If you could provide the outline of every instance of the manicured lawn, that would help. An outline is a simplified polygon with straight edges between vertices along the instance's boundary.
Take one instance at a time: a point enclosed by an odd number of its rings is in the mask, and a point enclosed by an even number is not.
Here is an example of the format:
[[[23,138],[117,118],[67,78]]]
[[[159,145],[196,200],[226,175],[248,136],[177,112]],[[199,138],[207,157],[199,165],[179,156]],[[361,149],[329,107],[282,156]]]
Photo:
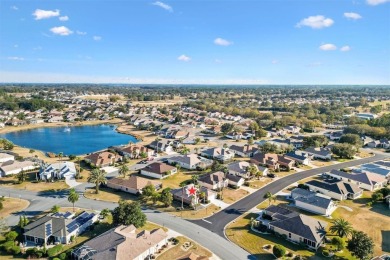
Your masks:
[[[180,203],[175,203],[170,207],[166,208],[160,207],[156,209],[176,216],[181,217],[185,219],[199,219],[208,217],[219,211],[220,211],[220,207],[217,206],[213,204],[209,204],[206,208],[199,209],[195,211],[191,208],[185,208],[179,211],[175,209],[178,207],[181,207]]]
[[[249,213],[242,216],[237,219],[229,225],[226,229],[226,234],[228,239],[240,246],[252,254],[253,254],[259,259],[275,259],[274,256],[263,249],[263,246],[267,245],[271,245],[280,244],[286,247],[286,249],[294,254],[303,256],[310,257],[314,256],[314,252],[309,251],[302,247],[298,245],[289,242],[283,239],[270,234],[266,235],[260,234],[250,230],[250,220],[252,217],[255,218],[259,215],[253,213]]]
[[[64,180],[61,180],[53,182],[36,182],[36,178],[35,174],[28,174],[28,177],[26,181],[20,184],[16,184],[16,180],[13,176],[0,178],[0,185],[5,185],[12,188],[19,189],[24,189],[32,191],[41,192],[57,191],[62,190],[70,188],[69,187],[65,182]]]
[[[200,173],[201,172],[194,171],[180,170],[179,172],[166,178],[162,180],[163,186],[163,188],[168,188],[166,187],[172,188],[176,188],[180,187],[180,184],[190,180],[192,175],[196,175]]]
[[[192,252],[200,256],[204,256],[211,257],[212,253],[206,249],[200,246],[193,241],[185,237],[176,237],[179,241],[179,243],[175,246],[171,248],[159,256],[158,255],[157,259],[162,260],[168,260],[177,259],[187,254]],[[186,251],[182,249],[182,245],[186,242],[191,242],[192,246],[191,248],[190,248]]]
[[[0,210],[0,218],[5,218],[12,214],[12,213],[20,211],[28,207],[30,203],[26,200],[13,198],[5,198],[5,201],[2,202],[3,206],[3,209]]]
[[[259,180],[256,179],[249,182],[249,187],[251,188],[258,189],[262,187],[271,182],[272,182],[272,179],[267,177],[264,177]]]
[[[322,167],[332,165],[335,163],[331,161],[322,161],[318,160],[314,160],[310,162],[312,163],[311,164],[318,167]]]
[[[231,204],[239,200],[245,196],[249,194],[249,192],[245,190],[241,189],[235,189],[225,188],[223,191],[223,202],[230,204]]]
[[[84,194],[85,197],[90,199],[106,201],[115,202],[117,202],[122,199],[123,200],[129,200],[133,201],[138,200],[138,197],[125,192],[119,191],[114,190],[109,188],[101,187],[99,190],[99,194],[96,194],[94,188],[90,189],[87,189]]]

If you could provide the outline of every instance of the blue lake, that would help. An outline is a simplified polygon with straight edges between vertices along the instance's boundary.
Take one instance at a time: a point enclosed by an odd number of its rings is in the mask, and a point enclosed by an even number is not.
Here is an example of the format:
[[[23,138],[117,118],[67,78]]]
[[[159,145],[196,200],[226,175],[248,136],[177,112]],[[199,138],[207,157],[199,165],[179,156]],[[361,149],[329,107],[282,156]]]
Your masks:
[[[130,141],[134,143],[139,141],[134,137],[129,135],[118,133],[113,125],[94,125],[92,126],[73,126],[69,127],[70,131],[63,127],[40,128],[13,132],[1,135],[2,138],[5,138],[20,146],[42,151],[47,152],[60,153],[61,151],[64,155],[68,155],[72,154],[77,155],[85,154],[104,149],[114,145],[128,144]]]

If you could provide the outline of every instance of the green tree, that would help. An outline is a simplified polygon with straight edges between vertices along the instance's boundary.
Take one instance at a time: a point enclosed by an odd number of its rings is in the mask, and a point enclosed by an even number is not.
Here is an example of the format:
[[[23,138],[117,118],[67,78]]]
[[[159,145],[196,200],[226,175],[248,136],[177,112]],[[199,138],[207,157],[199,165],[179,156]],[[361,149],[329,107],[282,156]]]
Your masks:
[[[126,175],[129,171],[129,170],[128,166],[124,164],[124,165],[121,166],[119,170],[119,172],[124,178]]]
[[[119,206],[114,209],[112,213],[114,226],[115,225],[133,225],[137,228],[139,228],[145,225],[146,221],[146,216],[142,211],[139,202],[131,202],[131,203],[126,201],[120,200],[119,202]]]
[[[249,146],[250,145],[253,145],[254,144],[254,140],[253,137],[250,137],[247,142]]]
[[[278,147],[274,144],[267,142],[265,142],[265,143],[258,146],[259,150],[263,153],[278,153],[279,150]]]
[[[11,231],[7,233],[6,233],[4,237],[5,237],[6,241],[15,241],[18,236],[18,233],[15,231]]]
[[[199,176],[197,174],[193,174],[191,177],[191,180],[193,184],[197,185],[198,183]]]
[[[348,241],[347,248],[351,253],[352,255],[361,260],[369,259],[372,256],[374,248],[374,243],[372,239],[368,235],[361,231],[354,231],[352,234],[352,238]]]
[[[372,194],[372,198],[371,196],[373,202],[382,201],[384,197],[383,198],[383,194],[379,192],[376,192]]]
[[[160,200],[164,205],[166,207],[172,206],[171,205],[173,201],[173,196],[171,192],[170,193],[171,189],[170,188],[166,188],[164,189],[163,189],[161,193]]]
[[[269,205],[270,205],[272,201],[276,201],[276,197],[270,192],[267,192],[263,197],[263,198],[268,199],[269,203]]]
[[[157,192],[155,192],[151,195],[151,199],[154,205],[160,200],[161,196],[161,194]]]
[[[277,244],[273,247],[273,255],[278,258],[284,257],[286,253],[286,248],[284,246]]]
[[[79,195],[74,188],[73,188],[69,190],[68,201],[73,204],[73,212],[75,212],[75,204],[79,199]]]
[[[358,152],[358,149],[354,146],[350,144],[346,143],[337,143],[333,145],[332,149],[332,153],[333,153],[338,156],[342,159],[353,159],[355,154]]]
[[[98,169],[93,169],[90,173],[88,178],[88,182],[95,184],[95,190],[96,194],[99,194],[99,188],[101,184],[106,184],[107,180],[106,176],[106,172],[97,168]]]
[[[56,205],[55,205],[51,208],[50,212],[53,213],[58,213],[60,209],[60,206]]]
[[[106,208],[107,209],[103,209],[100,213],[100,217],[101,216],[105,219],[106,218],[111,214],[111,210],[110,210]]]
[[[224,123],[221,127],[221,132],[224,134],[226,134],[232,131],[234,127],[234,125],[230,123]]]
[[[155,186],[151,184],[147,185],[142,189],[142,194],[141,196],[143,201],[147,202],[148,200],[152,198],[152,197],[156,192]]]
[[[256,176],[259,171],[257,167],[253,164],[252,163],[249,167],[248,166],[246,170],[250,175],[251,176]]]
[[[20,172],[15,175],[15,177],[18,181],[18,183],[22,183],[26,181],[27,177],[27,175],[24,170],[21,170]]]
[[[353,230],[353,229],[350,223],[344,219],[340,218],[339,218],[332,221],[332,225],[329,230],[332,233],[336,234],[340,237],[343,238],[344,236],[347,237],[350,235]]]
[[[339,141],[339,143],[347,143],[352,145],[358,148],[361,148],[363,146],[363,142],[360,137],[359,135],[355,134],[344,134],[346,135],[342,135]]]
[[[339,251],[345,248],[345,243],[344,239],[343,239],[339,237],[333,237],[331,241],[331,244],[335,246],[337,250],[338,251]]]
[[[326,136],[320,135],[314,135],[312,136],[305,136],[303,139],[303,144],[304,148],[313,147],[322,147],[327,145],[329,141]]]
[[[28,218],[24,215],[21,215],[19,219],[18,227],[19,226],[21,228],[25,227],[29,222]]]

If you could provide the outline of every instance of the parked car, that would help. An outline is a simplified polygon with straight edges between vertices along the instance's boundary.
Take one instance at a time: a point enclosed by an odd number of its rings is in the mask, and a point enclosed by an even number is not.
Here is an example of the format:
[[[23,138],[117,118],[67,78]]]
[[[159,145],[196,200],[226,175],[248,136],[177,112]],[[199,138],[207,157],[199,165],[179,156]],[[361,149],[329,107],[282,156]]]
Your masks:
[[[268,173],[267,176],[271,178],[273,178],[277,177],[277,175],[273,173]]]

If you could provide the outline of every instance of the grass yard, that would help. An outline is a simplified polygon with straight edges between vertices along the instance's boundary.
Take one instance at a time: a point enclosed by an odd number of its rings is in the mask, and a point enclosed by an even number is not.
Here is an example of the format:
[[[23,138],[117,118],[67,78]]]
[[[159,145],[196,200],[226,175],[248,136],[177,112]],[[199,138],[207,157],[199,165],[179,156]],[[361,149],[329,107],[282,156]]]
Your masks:
[[[174,189],[180,187],[180,184],[188,181],[191,180],[191,176],[199,174],[201,172],[191,171],[187,171],[181,170],[177,173],[166,178],[162,180],[163,186],[165,188],[169,187]]]
[[[133,201],[138,200],[138,197],[125,192],[119,191],[114,190],[109,188],[101,187],[99,190],[99,194],[96,194],[94,188],[88,189],[84,192],[84,196],[89,199],[99,200],[113,202],[117,202],[122,199],[123,200],[129,200]]]
[[[0,219],[3,218],[5,218],[12,214],[12,213],[20,211],[28,207],[30,203],[26,200],[14,198],[4,198],[6,199],[2,202],[3,206],[3,209],[0,210]]]
[[[3,185],[8,186],[12,188],[18,189],[22,189],[39,192],[59,191],[61,190],[68,189],[69,187],[65,182],[64,180],[60,180],[55,182],[36,182],[36,177],[34,173],[32,174],[28,174],[28,177],[26,181],[20,184],[16,184],[16,180],[13,176],[0,178],[0,185]]]
[[[239,200],[249,194],[249,192],[245,190],[241,189],[235,189],[225,188],[223,191],[223,202],[230,204],[231,204]]]
[[[364,151],[361,150],[360,152],[356,154],[357,157],[364,158],[372,157],[373,155],[374,154]]]
[[[185,237],[176,237],[179,241],[179,243],[156,258],[159,260],[166,260],[177,259],[189,253],[194,253],[200,256],[204,256],[211,257],[212,253],[206,249],[200,246],[193,241]],[[182,245],[186,242],[191,242],[192,246],[191,248],[190,248],[186,251],[182,249]]]
[[[157,210],[164,212],[186,219],[197,219],[206,218],[210,216],[219,211],[220,211],[220,207],[217,206],[213,204],[209,204],[207,207],[200,209],[196,210],[196,211],[191,208],[185,208],[179,211],[175,209],[178,207],[181,207],[180,203],[176,202],[174,202],[173,206],[166,208],[162,207],[158,207]]]
[[[271,182],[272,182],[272,179],[267,177],[265,177],[258,180],[254,180],[249,182],[249,187],[251,188],[258,189],[266,185]]]
[[[310,162],[312,163],[311,164],[318,167],[322,167],[332,165],[335,163],[332,161],[326,161],[314,160]]]
[[[249,213],[242,216],[237,219],[226,227],[226,234],[229,240],[233,242],[246,250],[252,254],[258,259],[263,259],[268,260],[275,259],[274,256],[263,249],[263,246],[272,244],[270,245],[280,244],[286,247],[287,250],[301,256],[310,257],[314,256],[314,253],[306,250],[302,247],[289,242],[281,238],[277,238],[276,236],[272,235],[266,235],[260,234],[250,230],[250,220],[252,217],[255,218],[259,215],[253,213]]]

